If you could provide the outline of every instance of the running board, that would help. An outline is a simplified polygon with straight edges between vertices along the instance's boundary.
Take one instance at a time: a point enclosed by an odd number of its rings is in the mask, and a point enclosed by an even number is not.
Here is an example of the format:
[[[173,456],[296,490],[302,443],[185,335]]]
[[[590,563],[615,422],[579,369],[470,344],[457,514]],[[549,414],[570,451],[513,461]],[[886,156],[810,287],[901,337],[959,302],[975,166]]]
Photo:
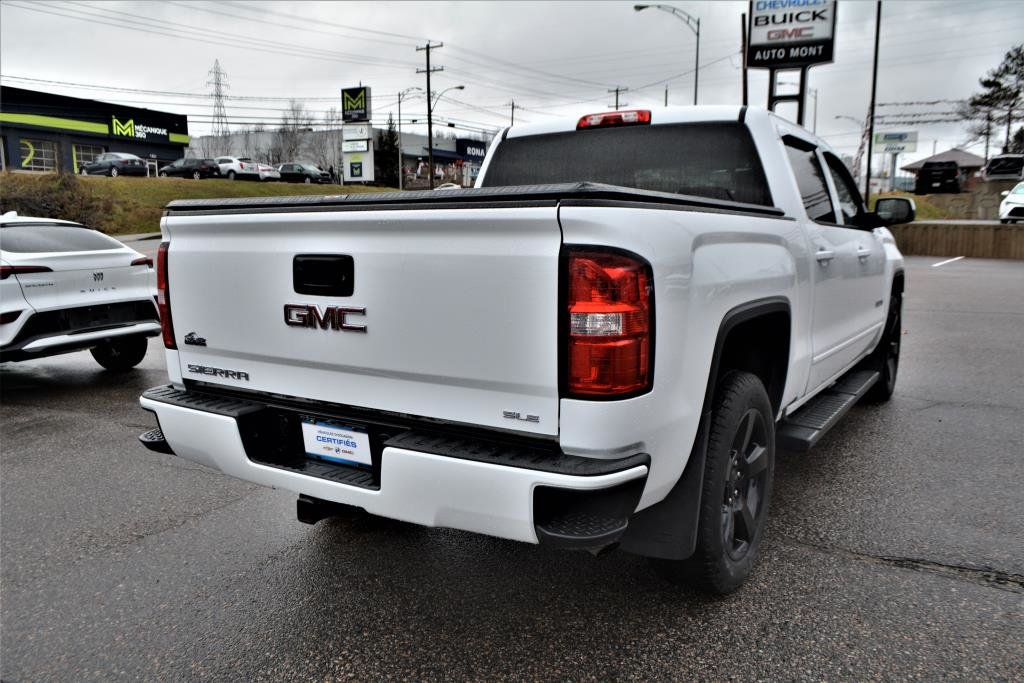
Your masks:
[[[877,371],[865,370],[856,370],[848,373],[832,386],[814,398],[778,425],[776,432],[776,440],[777,446],[788,451],[807,452],[833,427],[837,424],[853,405],[857,403],[879,379],[880,375]]]

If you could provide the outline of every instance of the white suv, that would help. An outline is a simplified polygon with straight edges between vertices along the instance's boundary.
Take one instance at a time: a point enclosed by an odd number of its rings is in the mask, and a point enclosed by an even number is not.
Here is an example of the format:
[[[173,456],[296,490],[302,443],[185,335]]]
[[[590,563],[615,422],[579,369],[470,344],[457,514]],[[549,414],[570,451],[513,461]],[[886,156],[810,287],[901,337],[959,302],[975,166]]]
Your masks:
[[[251,180],[260,179],[259,170],[259,165],[250,158],[223,157],[219,157],[215,159],[220,169],[221,176],[231,180],[244,177]]]
[[[102,367],[112,370],[127,370],[139,364],[145,356],[149,337],[160,333],[155,276],[151,259],[97,231],[69,221],[23,217],[11,212],[0,216],[0,362],[25,360],[87,349]]]

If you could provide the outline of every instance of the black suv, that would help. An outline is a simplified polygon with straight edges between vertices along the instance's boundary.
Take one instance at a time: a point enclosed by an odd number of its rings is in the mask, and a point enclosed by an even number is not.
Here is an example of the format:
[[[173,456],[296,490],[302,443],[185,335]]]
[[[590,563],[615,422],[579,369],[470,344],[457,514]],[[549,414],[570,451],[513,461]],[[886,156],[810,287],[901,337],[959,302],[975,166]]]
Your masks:
[[[914,193],[918,195],[933,193],[959,193],[961,189],[961,174],[958,164],[954,161],[939,161],[937,162],[925,162],[917,173]]]
[[[214,177],[220,177],[221,174],[219,166],[214,159],[185,158],[179,159],[160,169],[159,174],[162,177],[175,176],[188,177],[196,179]]]
[[[306,163],[283,163],[278,168],[281,175],[281,180],[287,182],[316,183],[331,183],[331,175],[312,164]]]

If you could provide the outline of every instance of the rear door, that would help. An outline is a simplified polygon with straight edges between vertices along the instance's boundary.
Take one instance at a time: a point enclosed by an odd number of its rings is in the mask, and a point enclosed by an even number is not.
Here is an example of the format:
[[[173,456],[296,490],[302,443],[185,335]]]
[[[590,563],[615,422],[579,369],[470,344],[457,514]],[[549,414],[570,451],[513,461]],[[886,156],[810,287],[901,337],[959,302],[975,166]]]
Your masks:
[[[561,235],[553,201],[547,206],[324,211],[209,215],[169,215],[165,220],[171,310],[181,372],[185,379],[332,403],[545,435],[558,434],[558,263]]]

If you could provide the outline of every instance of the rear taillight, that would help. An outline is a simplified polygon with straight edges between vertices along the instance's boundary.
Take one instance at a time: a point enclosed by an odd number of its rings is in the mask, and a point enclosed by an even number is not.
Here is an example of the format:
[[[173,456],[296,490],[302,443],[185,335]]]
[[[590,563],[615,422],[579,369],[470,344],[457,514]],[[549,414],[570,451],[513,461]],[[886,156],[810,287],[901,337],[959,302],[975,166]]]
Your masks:
[[[647,110],[629,110],[627,111],[616,111],[587,115],[580,118],[577,125],[577,129],[582,129],[608,127],[638,125],[651,124],[651,112]]]
[[[568,395],[582,398],[623,397],[649,390],[652,377],[653,293],[650,266],[640,257],[627,253],[581,249],[570,253],[567,260],[566,330],[568,335],[566,386]]]
[[[46,266],[26,265],[12,266],[3,264],[0,268],[0,280],[8,278],[11,275],[15,275],[37,273],[52,272],[51,268]]]
[[[141,257],[132,261],[130,265],[133,266],[145,266],[149,268],[153,268],[153,260],[148,257]]]
[[[159,247],[157,259],[157,303],[161,324],[163,340],[166,348],[171,349],[177,349],[173,329],[169,297],[168,264],[168,242],[162,242]]]

